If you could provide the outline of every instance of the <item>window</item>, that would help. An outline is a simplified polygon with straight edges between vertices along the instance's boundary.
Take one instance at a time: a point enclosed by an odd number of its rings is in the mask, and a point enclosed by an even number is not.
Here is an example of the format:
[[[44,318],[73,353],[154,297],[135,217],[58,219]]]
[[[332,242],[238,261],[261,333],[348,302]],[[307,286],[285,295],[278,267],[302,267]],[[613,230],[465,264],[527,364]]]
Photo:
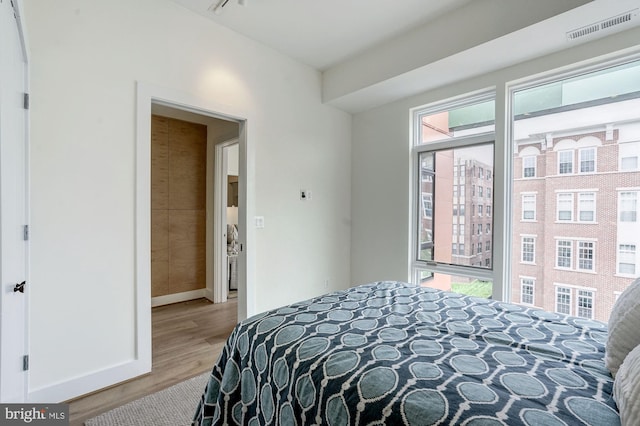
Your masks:
[[[484,196],[483,193],[483,188],[482,186],[478,186],[478,195],[479,197],[483,197]]]
[[[559,268],[572,268],[572,242],[564,240],[557,240],[557,247],[556,266]]]
[[[620,192],[620,216],[619,218],[620,222],[637,222],[637,202],[638,192]]]
[[[639,168],[639,161],[638,159],[640,151],[640,140],[635,142],[619,143],[618,147],[619,151],[619,169],[622,171],[637,171]]]
[[[508,182],[497,181],[493,189],[502,197],[503,183],[511,192],[504,195],[510,202],[509,232],[514,254],[504,259],[511,271],[506,279],[511,287],[512,302],[521,303],[522,278],[535,278],[536,305],[543,309],[607,321],[613,305],[613,292],[624,290],[640,272],[640,131],[640,60],[635,57],[612,65],[577,69],[570,75],[562,70],[555,79],[551,74],[524,84],[519,82],[508,88],[511,102],[507,105],[511,115],[506,133],[510,138],[507,145],[510,162]],[[537,194],[534,222],[527,222],[523,196]],[[535,237],[535,263],[526,262],[531,258],[522,238]],[[497,221],[493,223],[493,234],[498,236],[505,226]],[[495,196],[496,210],[494,216],[502,216],[502,207]],[[494,254],[503,253],[497,243],[493,248]]]
[[[485,246],[485,251],[490,251],[491,249],[491,243],[490,241],[486,241]]]
[[[578,269],[583,270],[594,271],[594,242],[589,242],[579,241],[578,244]]]
[[[536,219],[536,194],[526,194],[522,196],[522,220],[528,221],[532,221]]]
[[[579,151],[580,161],[580,173],[591,173],[595,172],[595,167],[596,147],[591,147],[589,148],[584,148]]]
[[[492,176],[492,174],[491,170],[487,170],[486,173],[486,180],[491,180]]]
[[[632,244],[620,244],[618,247],[618,273],[620,274],[634,276],[636,275],[636,245]]]
[[[422,194],[423,216],[425,218],[432,218],[433,212],[433,201],[432,194],[430,193],[424,193]]]
[[[473,196],[475,196],[475,185],[472,185],[472,189],[471,194]]]
[[[454,224],[452,225],[453,229],[453,235],[456,236],[458,235],[458,225],[456,224]]]
[[[577,316],[580,317],[591,319],[593,318],[593,292],[586,290],[578,290],[577,311]]]
[[[621,167],[620,165],[621,170],[637,170],[638,168],[638,156],[627,156],[621,158]]]
[[[487,216],[491,216],[491,206],[487,205],[489,206],[486,206],[486,214]]]
[[[523,176],[524,178],[528,178],[535,177],[536,175],[536,156],[525,156],[527,157],[523,157]]]
[[[478,231],[478,235],[481,235],[482,233],[483,226],[482,224],[478,224],[478,229],[477,227]]]
[[[556,287],[556,302],[555,311],[558,313],[570,315],[571,311],[571,289],[564,287]]]
[[[482,243],[480,242],[478,242],[477,247],[477,253],[480,254],[482,253]]]
[[[479,205],[478,206],[478,216],[483,216],[483,205],[481,204]]]
[[[530,278],[521,278],[521,298],[520,302],[524,304],[533,305],[534,303],[534,289],[535,283],[534,279]]]
[[[578,193],[578,220],[581,222],[595,222],[595,212],[596,194],[593,192],[587,192],[583,193]]]
[[[491,189],[492,188],[488,187],[486,189],[486,196],[487,198],[491,198]]]
[[[573,221],[573,193],[557,193],[557,221]]]
[[[471,197],[465,197],[465,183],[473,184],[470,193],[483,192],[484,188],[477,185],[477,179],[483,179],[486,173],[492,171],[494,155],[493,116],[495,112],[495,102],[483,94],[484,98],[465,105],[457,100],[452,108],[417,109],[412,112],[416,138],[412,151],[413,163],[420,174],[432,176],[430,183],[418,182],[421,191],[432,194],[430,205],[431,217],[427,219],[423,213],[425,207],[416,205],[415,198],[420,196],[418,192],[414,192],[414,215],[422,215],[415,220],[412,268],[416,278],[423,281],[440,275],[439,268],[446,268],[447,272],[456,271],[452,276],[469,276],[489,278],[493,275],[490,269],[492,262],[479,264],[480,268],[490,270],[485,273],[473,267],[461,239],[449,237],[443,240],[444,235],[432,231],[443,227],[450,229],[454,236],[464,235],[463,222],[476,215],[476,207],[480,215],[484,215],[484,203],[493,202],[483,196],[483,206],[473,203]],[[482,233],[481,225],[471,222],[473,235]],[[469,251],[478,249],[477,239]],[[465,215],[465,209],[469,209],[470,216]],[[433,274],[423,275],[426,270]],[[481,259],[490,258],[491,253]],[[457,197],[452,197],[456,190]]]
[[[535,263],[535,237],[522,237],[522,254],[521,261],[524,263]]]
[[[485,230],[486,234],[490,234],[491,232],[491,226],[490,224],[486,224]]]
[[[573,158],[574,154],[573,150],[567,150],[563,151],[558,151],[558,162],[559,166],[558,173],[561,174],[569,174],[573,173]]]

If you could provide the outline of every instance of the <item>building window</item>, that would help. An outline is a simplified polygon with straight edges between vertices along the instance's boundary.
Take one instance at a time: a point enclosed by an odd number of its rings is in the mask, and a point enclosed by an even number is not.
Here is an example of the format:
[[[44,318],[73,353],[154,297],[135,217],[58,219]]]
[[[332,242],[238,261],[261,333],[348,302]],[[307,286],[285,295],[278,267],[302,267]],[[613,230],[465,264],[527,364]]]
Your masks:
[[[637,170],[638,168],[638,156],[626,156],[621,158],[621,170]]]
[[[483,188],[482,186],[478,186],[478,195],[479,197],[483,197],[484,196],[483,193]]]
[[[535,177],[536,175],[536,156],[525,156],[527,157],[523,157],[523,176],[524,178],[528,178]]]
[[[521,261],[524,263],[535,263],[535,237],[522,237],[522,254]]]
[[[477,227],[478,231],[478,235],[481,235],[482,233],[482,228],[483,228],[482,224],[478,224],[478,229]]]
[[[458,235],[458,226],[457,224],[453,224],[453,235],[456,236]]]
[[[593,318],[593,292],[586,290],[578,290],[577,311],[577,316],[579,317],[591,319]]]
[[[422,197],[423,215],[424,218],[432,218],[433,214],[433,198],[431,193],[422,193]]]
[[[452,253],[453,255],[457,255],[458,253],[458,247],[456,243],[452,243]]]
[[[632,244],[620,244],[618,247],[618,272],[619,274],[635,276],[636,274],[636,245]]]
[[[570,315],[571,311],[571,289],[564,287],[556,287],[556,302],[555,311],[558,313]]]
[[[478,242],[477,247],[477,252],[478,254],[482,253],[482,243],[480,242]]]
[[[483,205],[481,204],[479,205],[478,206],[478,216],[483,216]]]
[[[486,206],[486,214],[487,216],[491,216],[491,206],[487,205],[489,206]]]
[[[459,234],[461,235],[465,235],[465,226],[464,224],[460,224],[459,227]]]
[[[559,161],[558,162],[559,166],[558,171],[559,174],[569,174],[573,173],[573,160],[574,154],[573,150],[566,150],[564,151],[559,151],[558,154]]]
[[[524,304],[533,305],[534,303],[534,287],[535,283],[534,279],[528,278],[521,278],[521,298],[520,302]]]
[[[578,193],[578,220],[581,222],[595,222],[596,200],[596,194],[593,192],[587,192],[583,193]]]
[[[638,192],[620,192],[620,222],[637,222],[637,200]]]
[[[594,243],[590,242],[580,241],[578,244],[578,269],[583,270],[594,271]]]
[[[464,253],[464,246],[461,239],[453,238],[449,234],[445,240],[440,233],[428,231],[446,226],[453,232],[451,223],[457,223],[460,231],[462,222],[475,214],[475,206],[471,207],[472,199],[465,196],[464,183],[477,185],[478,177],[482,179],[485,172],[493,169],[494,149],[494,136],[491,132],[493,124],[489,124],[494,106],[493,94],[485,94],[470,99],[467,103],[456,101],[444,107],[428,107],[414,110],[412,120],[416,130],[411,156],[419,174],[433,176],[427,190],[425,183],[417,182],[421,192],[433,193],[430,205],[432,217],[428,220],[422,217],[425,207],[421,206],[420,192],[416,191],[413,200],[414,215],[422,219],[414,221],[413,235],[412,268],[415,277],[421,282],[428,277],[422,273],[427,270],[445,265],[450,269],[456,269],[464,275],[470,268],[469,259],[459,256]],[[461,129],[450,119],[453,115],[463,120],[466,125],[476,123],[474,113],[477,107],[484,111],[477,129]],[[478,137],[475,143],[469,144],[466,136],[475,133]],[[452,197],[454,185],[459,185],[456,199]],[[457,177],[454,181],[446,176],[452,177],[457,167]],[[470,209],[469,216],[465,215],[465,207]],[[452,221],[450,214],[451,210],[456,220]],[[458,256],[451,257],[455,251]],[[478,247],[474,241],[474,250]],[[457,243],[457,250],[452,246]]]
[[[486,241],[485,246],[485,251],[490,251],[491,249],[491,243],[490,241]]]
[[[571,268],[572,266],[571,259],[572,261],[572,242],[565,240],[557,240],[557,247],[556,266],[559,268]]]
[[[486,258],[485,261],[485,267],[489,268],[491,266],[490,264],[491,260],[490,258]]]
[[[580,163],[580,173],[591,173],[595,172],[596,166],[595,167],[596,157],[596,147],[591,147],[589,148],[584,148],[579,151]]]
[[[557,221],[573,221],[573,193],[557,193]]]
[[[491,189],[492,188],[488,187],[486,189],[486,196],[487,198],[491,198]]]
[[[522,197],[522,220],[531,221],[536,220],[536,195],[532,194],[523,194]]]

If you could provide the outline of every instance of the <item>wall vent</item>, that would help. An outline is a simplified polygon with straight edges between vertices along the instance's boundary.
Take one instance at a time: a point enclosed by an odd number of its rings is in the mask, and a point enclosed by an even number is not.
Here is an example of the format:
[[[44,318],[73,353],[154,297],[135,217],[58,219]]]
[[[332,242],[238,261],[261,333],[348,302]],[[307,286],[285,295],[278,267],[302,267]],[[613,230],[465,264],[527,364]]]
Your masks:
[[[567,32],[566,35],[569,41],[584,37],[594,33],[610,29],[619,25],[627,23],[637,18],[639,9],[634,9],[624,13],[586,26]]]

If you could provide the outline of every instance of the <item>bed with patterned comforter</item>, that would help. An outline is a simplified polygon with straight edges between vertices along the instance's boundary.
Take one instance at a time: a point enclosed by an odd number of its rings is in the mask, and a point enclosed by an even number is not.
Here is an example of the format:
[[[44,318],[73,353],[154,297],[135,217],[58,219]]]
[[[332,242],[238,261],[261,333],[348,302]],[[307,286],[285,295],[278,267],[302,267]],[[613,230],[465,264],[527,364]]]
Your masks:
[[[619,425],[620,421],[612,394],[613,380],[603,362],[607,330],[606,325],[599,322],[547,312],[539,309],[441,291],[398,282],[381,282],[352,288],[274,310],[243,321],[232,332],[206,386],[193,421],[196,425],[227,424],[258,425],[403,425],[459,424],[468,425]]]

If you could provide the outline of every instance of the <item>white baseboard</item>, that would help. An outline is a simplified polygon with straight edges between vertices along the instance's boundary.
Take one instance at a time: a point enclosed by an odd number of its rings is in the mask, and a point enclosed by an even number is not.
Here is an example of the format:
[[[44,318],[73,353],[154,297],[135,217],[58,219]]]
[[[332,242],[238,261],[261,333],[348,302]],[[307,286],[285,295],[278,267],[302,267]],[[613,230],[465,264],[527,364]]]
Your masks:
[[[208,289],[199,289],[196,290],[179,293],[162,296],[152,297],[151,302],[151,306],[153,307],[192,300],[206,297],[207,299],[211,299],[207,294]]]
[[[146,363],[140,360],[131,360],[131,361],[79,377],[62,382],[32,390],[30,388],[27,399],[31,403],[60,403],[116,384],[151,372],[151,362]]]

